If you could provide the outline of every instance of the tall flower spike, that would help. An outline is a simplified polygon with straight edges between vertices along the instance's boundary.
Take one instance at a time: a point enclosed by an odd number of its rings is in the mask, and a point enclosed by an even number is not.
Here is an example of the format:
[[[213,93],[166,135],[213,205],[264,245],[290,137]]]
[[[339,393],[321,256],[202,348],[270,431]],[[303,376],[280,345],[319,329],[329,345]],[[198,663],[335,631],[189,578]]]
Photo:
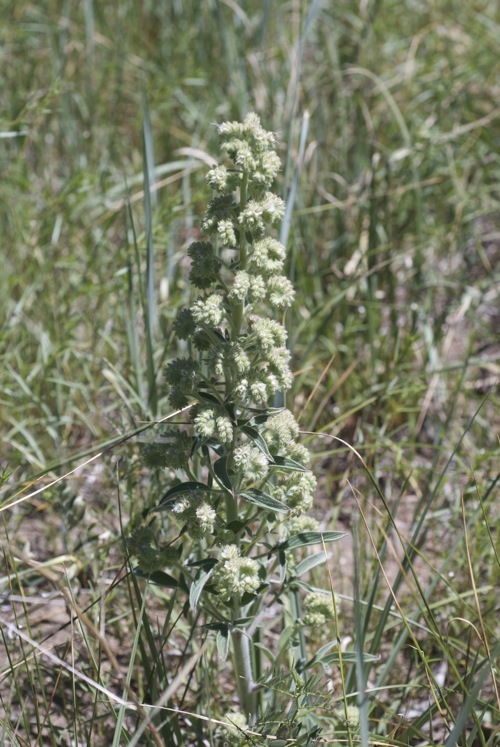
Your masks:
[[[175,567],[183,577],[178,589],[196,585],[190,599],[193,607],[199,602],[203,583],[209,580],[211,594],[217,594],[218,621],[231,635],[241,707],[250,718],[257,714],[257,697],[252,674],[250,638],[236,621],[244,620],[267,587],[265,558],[270,543],[306,531],[313,535],[315,525],[307,522],[317,482],[309,468],[309,451],[298,442],[299,428],[291,412],[268,407],[270,399],[278,392],[285,392],[293,385],[286,331],[279,316],[293,303],[294,289],[283,272],[287,248],[270,234],[284,215],[285,204],[271,189],[280,167],[274,134],[263,129],[257,115],[250,112],[242,122],[225,122],[218,127],[219,143],[227,161],[210,169],[205,179],[213,192],[201,224],[202,238],[188,247],[191,264],[189,279],[196,293],[190,308],[178,311],[173,330],[189,353],[169,363],[165,370],[170,405],[177,410],[189,406],[178,441],[170,435],[146,450],[152,463],[167,468],[174,480],[165,494],[156,510],[168,512],[175,525],[182,525],[183,546],[189,547],[189,565],[199,566],[197,574],[184,574],[182,562]],[[310,625],[327,618],[328,598],[312,598],[306,611]]]

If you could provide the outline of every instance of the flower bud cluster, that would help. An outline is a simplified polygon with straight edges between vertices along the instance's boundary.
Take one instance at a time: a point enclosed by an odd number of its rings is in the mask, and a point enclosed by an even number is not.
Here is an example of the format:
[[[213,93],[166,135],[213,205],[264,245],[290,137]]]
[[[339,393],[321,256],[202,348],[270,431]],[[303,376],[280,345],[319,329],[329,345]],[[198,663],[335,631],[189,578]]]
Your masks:
[[[334,620],[334,606],[331,593],[313,592],[304,599],[304,612],[302,621],[304,625],[314,627],[323,627]]]

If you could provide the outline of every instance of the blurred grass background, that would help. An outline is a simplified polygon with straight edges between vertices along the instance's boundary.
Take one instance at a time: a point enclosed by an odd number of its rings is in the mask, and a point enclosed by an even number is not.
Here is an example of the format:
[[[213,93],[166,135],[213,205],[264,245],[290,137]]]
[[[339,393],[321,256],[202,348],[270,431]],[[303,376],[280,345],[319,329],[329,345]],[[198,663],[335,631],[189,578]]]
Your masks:
[[[207,192],[202,176],[217,155],[214,124],[256,110],[264,126],[277,132],[285,169],[278,188],[291,207],[281,233],[288,238],[291,277],[297,289],[297,303],[287,319],[296,380],[289,406],[300,414],[303,431],[325,434],[310,438],[321,483],[320,510],[332,527],[358,525],[353,490],[377,533],[381,509],[358,461],[331,434],[352,443],[363,456],[388,504],[417,549],[437,564],[447,553],[457,595],[471,588],[471,566],[484,589],[486,627],[494,628],[497,568],[491,537],[498,520],[494,503],[498,466],[500,111],[499,6],[489,1],[374,0],[327,2],[124,0],[116,3],[20,0],[0,3],[0,225],[3,265],[0,274],[0,467],[5,470],[7,501],[39,473],[53,480],[110,440],[166,413],[161,366],[177,353],[170,326],[178,307],[189,299],[184,251],[197,234]],[[158,497],[158,484],[148,482],[124,446],[122,466],[115,451],[83,478],[71,478],[3,514],[8,548],[24,547],[41,560],[71,552],[82,584],[98,590],[100,576],[120,567],[117,480],[125,516],[135,518]],[[363,590],[371,587],[370,545],[362,541],[356,552]],[[481,615],[450,594],[450,616]],[[464,518],[472,556],[472,567],[460,541]]]

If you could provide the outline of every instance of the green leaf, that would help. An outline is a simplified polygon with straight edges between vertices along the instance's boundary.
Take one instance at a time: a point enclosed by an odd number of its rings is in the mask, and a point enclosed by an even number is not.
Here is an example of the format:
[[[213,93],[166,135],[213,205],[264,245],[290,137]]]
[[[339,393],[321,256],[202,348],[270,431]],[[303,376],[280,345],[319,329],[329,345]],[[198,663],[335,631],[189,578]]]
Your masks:
[[[286,625],[283,630],[279,638],[277,652],[277,657],[284,651],[290,649],[294,644],[292,641],[293,637],[297,635],[297,629],[296,625]]]
[[[169,588],[182,588],[182,584],[172,576],[162,571],[155,571],[151,573],[146,573],[138,568],[134,568],[134,573],[137,577],[145,579],[157,585]]]
[[[325,561],[326,557],[323,550],[319,552],[314,554],[307,557],[298,564],[294,570],[294,574],[297,576],[303,575],[313,568],[319,565]]]
[[[263,410],[252,410],[257,413],[252,419],[248,421],[248,425],[252,426],[264,424],[271,416],[278,414],[283,411],[283,407],[274,408],[276,407],[270,407]]]
[[[287,550],[310,545],[335,541],[340,539],[346,535],[343,532],[331,531],[322,532],[314,531],[302,532],[292,536],[271,548],[270,553],[277,552],[281,550]]]
[[[339,653],[332,653],[316,661],[312,660],[311,663],[319,663],[327,665],[336,664],[341,661],[345,663],[356,663],[359,659],[358,653],[354,652],[344,652],[340,657]],[[381,656],[362,652],[362,658],[365,663],[379,661],[381,660]]]
[[[204,483],[196,482],[184,482],[175,486],[166,492],[158,505],[151,509],[153,511],[169,510],[171,504],[177,499],[177,497],[183,494],[191,494],[191,496],[195,498],[197,493],[209,493],[214,491]]]
[[[190,606],[193,611],[195,610],[204,587],[212,574],[217,563],[216,559],[207,559],[196,575],[195,579],[191,587],[189,596]]]
[[[267,444],[265,440],[258,430],[248,425],[244,425],[241,429],[254,443],[259,449],[268,459],[272,460],[273,458],[270,452]]]
[[[280,568],[280,584],[284,584],[286,579],[287,571],[287,557],[285,551],[280,551],[278,554],[278,560]]]
[[[200,400],[204,400],[209,402],[212,404],[219,405],[219,407],[221,403],[220,400],[211,393],[210,392],[206,392],[200,389],[198,395],[200,399]]]
[[[251,503],[272,511],[283,512],[288,512],[288,508],[284,503],[263,492],[256,489],[250,489],[239,494],[241,498]]]
[[[278,466],[280,469],[294,471],[306,472],[307,470],[304,466],[292,459],[287,457],[274,456],[272,457],[274,464],[274,466]]]
[[[226,661],[228,655],[229,647],[229,642],[230,638],[228,628],[226,625],[224,628],[219,630],[217,634],[216,639],[217,650],[220,657],[222,661]]]
[[[225,456],[214,462],[213,466],[214,472],[218,480],[222,486],[232,493],[233,491],[233,487],[227,469],[227,457]]]

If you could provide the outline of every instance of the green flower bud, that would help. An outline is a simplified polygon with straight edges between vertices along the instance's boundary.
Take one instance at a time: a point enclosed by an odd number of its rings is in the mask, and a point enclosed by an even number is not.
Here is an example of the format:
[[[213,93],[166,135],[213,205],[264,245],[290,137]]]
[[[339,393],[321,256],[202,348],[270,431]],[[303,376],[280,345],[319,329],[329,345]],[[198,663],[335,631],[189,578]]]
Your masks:
[[[217,224],[216,230],[219,240],[223,246],[234,246],[237,242],[237,238],[234,226],[231,220],[220,220]]]
[[[251,278],[247,271],[238,271],[235,275],[232,289],[227,296],[231,300],[235,300],[242,302],[245,298],[251,286]]]
[[[167,366],[164,373],[166,381],[171,387],[169,394],[169,401],[172,407],[177,408],[184,408],[189,402],[189,398],[195,395],[199,378],[199,366],[192,358],[179,358],[170,362]]]
[[[221,443],[231,443],[233,436],[233,427],[229,417],[221,416],[216,418],[216,424],[217,436]]]

